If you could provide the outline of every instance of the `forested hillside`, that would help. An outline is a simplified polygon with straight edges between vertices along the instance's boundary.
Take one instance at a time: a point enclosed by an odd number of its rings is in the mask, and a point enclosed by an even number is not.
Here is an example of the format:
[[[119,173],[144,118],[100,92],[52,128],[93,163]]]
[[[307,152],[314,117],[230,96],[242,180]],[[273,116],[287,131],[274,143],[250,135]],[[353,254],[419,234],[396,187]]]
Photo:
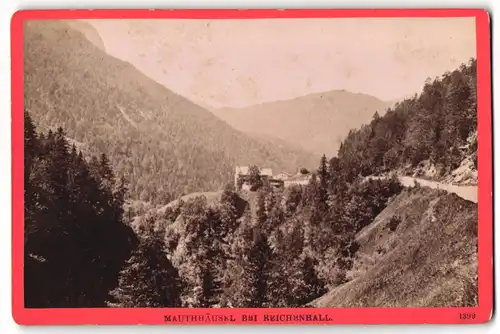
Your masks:
[[[407,99],[388,110],[384,116],[375,115],[371,123],[356,130],[351,131],[340,147],[338,155],[339,160],[350,172],[349,178],[359,174],[367,175],[395,170],[403,170],[407,173],[411,173],[424,162],[435,171],[435,178],[442,178],[458,168],[464,159],[471,159],[471,168],[477,169],[477,92],[476,59],[471,59],[468,64],[463,64],[459,69],[443,74],[441,78],[430,79],[426,82],[422,92],[411,99]]]
[[[26,23],[24,35],[24,86],[25,106],[38,126],[45,131],[63,126],[69,139],[83,144],[90,154],[105,153],[109,158],[117,174],[125,176],[129,183],[131,196],[136,199],[158,203],[167,203],[181,195],[195,191],[211,191],[222,189],[225,183],[231,180],[235,165],[243,165],[255,163],[278,170],[296,171],[297,166],[311,166],[317,159],[313,155],[283,145],[277,149],[272,143],[255,139],[235,130],[209,112],[155,82],[140,72],[130,64],[111,57],[92,43],[79,31],[60,21],[32,21]]]

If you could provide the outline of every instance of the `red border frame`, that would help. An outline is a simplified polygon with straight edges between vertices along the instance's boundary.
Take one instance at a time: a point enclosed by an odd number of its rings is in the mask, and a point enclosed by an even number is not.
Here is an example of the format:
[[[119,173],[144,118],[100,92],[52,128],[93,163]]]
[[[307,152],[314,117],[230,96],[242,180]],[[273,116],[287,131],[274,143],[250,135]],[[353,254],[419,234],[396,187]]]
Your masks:
[[[18,324],[31,325],[110,324],[165,324],[164,315],[219,315],[232,316],[237,320],[232,322],[223,319],[212,321],[212,317],[201,319],[184,319],[174,324],[305,324],[299,321],[273,321],[264,319],[264,315],[325,314],[334,320],[309,322],[307,324],[421,324],[480,323],[489,321],[492,316],[493,298],[493,221],[492,198],[492,128],[491,95],[490,34],[489,14],[483,9],[383,9],[323,10],[302,9],[280,10],[240,10],[236,9],[218,10],[34,10],[18,11],[13,15],[11,23],[12,91],[12,251],[12,306],[14,319]],[[478,248],[479,258],[479,306],[472,308],[358,308],[302,309],[25,309],[23,285],[23,216],[24,212],[23,139],[23,21],[37,19],[90,19],[153,18],[218,19],[297,18],[338,18],[343,17],[476,17],[478,98],[479,182],[479,244]],[[460,313],[475,312],[475,319],[461,320]],[[240,317],[244,315],[253,314],[259,316],[256,321],[243,321]]]

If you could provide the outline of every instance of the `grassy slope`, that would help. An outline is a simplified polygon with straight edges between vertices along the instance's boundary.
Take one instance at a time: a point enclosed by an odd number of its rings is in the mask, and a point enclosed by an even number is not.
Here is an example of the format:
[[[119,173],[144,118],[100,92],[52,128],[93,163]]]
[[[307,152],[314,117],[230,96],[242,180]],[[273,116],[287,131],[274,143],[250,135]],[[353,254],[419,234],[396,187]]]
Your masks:
[[[62,21],[32,21],[25,25],[25,105],[38,125],[44,128],[63,126],[68,133],[68,137],[85,144],[93,152],[105,152],[110,156],[119,174],[124,174],[130,180],[132,197],[147,200],[152,198],[140,196],[145,190],[151,194],[171,193],[170,199],[195,191],[211,191],[221,189],[225,183],[231,180],[235,164],[258,164],[268,166],[276,170],[296,170],[297,166],[316,166],[317,158],[308,153],[285,147],[276,148],[273,144],[256,140],[236,130],[206,110],[150,79],[130,64],[110,56],[85,38],[80,31],[73,29]]]
[[[381,116],[390,104],[368,95],[351,93],[346,91],[332,91],[322,93],[312,94],[294,99],[271,102],[240,109],[225,108],[214,110],[214,114],[242,131],[276,137],[308,151],[320,155],[324,153],[328,156],[335,156],[342,139],[348,134],[349,130],[371,121],[373,115],[377,110]]]
[[[392,201],[386,209],[368,226],[358,234],[357,238],[361,246],[356,258],[354,268],[349,274],[353,280],[338,287],[311,303],[314,307],[438,307],[475,306],[477,302],[477,204],[464,200],[453,194],[447,194],[430,189],[406,189]],[[393,233],[387,228],[393,216],[401,217],[401,222]]]

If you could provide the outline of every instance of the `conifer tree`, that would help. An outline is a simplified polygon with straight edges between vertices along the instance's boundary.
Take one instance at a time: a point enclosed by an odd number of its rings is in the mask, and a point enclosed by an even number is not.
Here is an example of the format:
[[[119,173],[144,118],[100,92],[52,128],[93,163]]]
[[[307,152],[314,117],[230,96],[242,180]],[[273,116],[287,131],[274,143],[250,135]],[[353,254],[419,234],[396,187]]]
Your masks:
[[[163,237],[151,233],[143,236],[137,248],[127,262],[120,274],[118,287],[111,291],[110,294],[114,299],[107,304],[111,307],[130,308],[176,307],[180,307],[180,295],[182,287],[182,283],[177,271],[168,259],[165,252]]]
[[[319,211],[323,213],[327,211],[328,193],[328,189],[330,180],[330,176],[328,163],[325,155],[323,155],[321,159],[320,164],[317,175],[319,180],[318,184],[317,203],[317,207]]]
[[[31,167],[33,163],[33,160],[37,153],[37,142],[36,129],[28,112],[25,109],[24,114],[24,139],[25,173],[25,180],[27,180]]]
[[[252,292],[249,307],[261,307],[266,300],[267,288],[267,265],[269,256],[271,251],[268,244],[267,239],[258,228],[253,228],[253,234],[252,247],[250,248],[248,256],[248,271],[250,287]]]
[[[35,186],[30,178],[35,158],[39,152],[36,129],[28,112],[25,109],[24,114],[24,187],[24,199],[25,203],[24,207],[25,223],[25,244],[28,237],[36,227],[33,220],[34,211],[38,196],[35,189]]]
[[[257,227],[258,225],[260,229],[261,228],[265,227],[267,220],[266,208],[265,199],[265,194],[262,192],[258,192],[257,197],[256,205],[257,205],[256,209]]]

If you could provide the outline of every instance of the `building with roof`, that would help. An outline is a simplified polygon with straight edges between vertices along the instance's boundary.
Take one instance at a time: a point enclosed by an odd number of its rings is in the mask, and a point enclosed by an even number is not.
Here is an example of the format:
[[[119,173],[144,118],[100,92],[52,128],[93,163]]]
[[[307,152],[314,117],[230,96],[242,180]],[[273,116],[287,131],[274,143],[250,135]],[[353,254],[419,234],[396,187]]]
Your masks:
[[[312,175],[308,173],[303,173],[299,170],[296,175],[292,175],[284,172],[274,175],[271,168],[261,168],[259,169],[261,180],[262,178],[263,183],[267,183],[273,189],[277,190],[289,187],[295,185],[307,185],[311,179]],[[250,167],[246,166],[236,166],[235,170],[234,179],[234,184],[236,189],[247,190],[247,191],[251,190],[251,184],[249,183]]]
[[[284,187],[287,188],[296,185],[307,185],[311,179],[312,175],[310,174],[298,174],[284,180]]]
[[[235,170],[234,181],[235,189],[239,189],[241,184],[241,189],[246,190],[250,190],[250,185],[248,182],[250,167],[246,166],[236,166]],[[273,175],[271,168],[259,168],[260,176],[263,181],[271,179]]]

